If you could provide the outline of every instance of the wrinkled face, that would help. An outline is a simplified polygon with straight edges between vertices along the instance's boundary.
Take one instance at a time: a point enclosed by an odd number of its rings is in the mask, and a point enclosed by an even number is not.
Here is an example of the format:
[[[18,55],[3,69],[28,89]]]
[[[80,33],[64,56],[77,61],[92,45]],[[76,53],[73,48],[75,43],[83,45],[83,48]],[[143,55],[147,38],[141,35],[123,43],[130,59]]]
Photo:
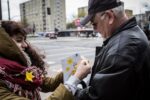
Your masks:
[[[107,39],[111,34],[111,28],[113,27],[112,24],[114,19],[113,18],[112,12],[109,11],[105,12],[107,11],[104,12],[96,13],[91,22],[95,31],[100,33],[101,34],[103,38]]]
[[[27,39],[22,35],[18,34],[16,35],[15,35],[11,37],[12,39],[16,44],[19,48],[20,50],[24,51],[26,47],[27,49],[28,46],[25,40]]]

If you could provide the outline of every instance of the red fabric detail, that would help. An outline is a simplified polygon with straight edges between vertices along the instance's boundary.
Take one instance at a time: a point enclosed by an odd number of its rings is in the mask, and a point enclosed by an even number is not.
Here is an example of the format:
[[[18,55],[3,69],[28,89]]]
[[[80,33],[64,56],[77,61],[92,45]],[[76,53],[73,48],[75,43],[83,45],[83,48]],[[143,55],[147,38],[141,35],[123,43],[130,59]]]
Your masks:
[[[25,75],[20,73],[22,73],[22,72],[28,68],[28,67],[23,66],[16,62],[9,60],[8,59],[0,58],[0,66],[7,75],[2,75],[0,72],[0,76],[3,76],[1,77],[4,81],[5,80],[9,81],[15,84],[17,84],[26,89],[32,90],[38,87],[42,84],[42,79],[41,77],[37,77],[33,79],[33,82],[25,81]]]

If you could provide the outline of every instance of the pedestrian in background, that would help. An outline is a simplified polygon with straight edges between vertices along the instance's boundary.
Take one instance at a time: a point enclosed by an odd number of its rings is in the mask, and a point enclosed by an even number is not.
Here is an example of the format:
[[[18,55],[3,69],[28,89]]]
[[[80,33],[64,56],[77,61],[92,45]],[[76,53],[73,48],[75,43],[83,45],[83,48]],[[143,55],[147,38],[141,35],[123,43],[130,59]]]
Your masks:
[[[143,29],[149,41],[150,39],[150,33],[149,24],[147,24],[143,27],[145,28]]]

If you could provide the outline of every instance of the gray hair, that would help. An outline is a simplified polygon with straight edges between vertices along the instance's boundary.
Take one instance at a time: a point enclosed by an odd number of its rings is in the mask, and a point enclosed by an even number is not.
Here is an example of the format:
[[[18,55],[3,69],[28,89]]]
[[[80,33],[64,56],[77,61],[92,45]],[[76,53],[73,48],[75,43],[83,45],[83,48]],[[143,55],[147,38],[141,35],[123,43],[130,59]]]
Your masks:
[[[117,18],[124,16],[125,12],[124,9],[124,5],[121,5],[121,6],[111,9],[114,13]]]
[[[125,5],[121,5],[117,7],[116,7],[112,9],[111,9],[114,13],[114,14],[118,19],[124,16],[125,15],[124,6]],[[100,15],[106,11],[102,11],[104,12],[100,12],[99,15]],[[104,17],[104,16],[102,16],[101,18],[103,21]]]

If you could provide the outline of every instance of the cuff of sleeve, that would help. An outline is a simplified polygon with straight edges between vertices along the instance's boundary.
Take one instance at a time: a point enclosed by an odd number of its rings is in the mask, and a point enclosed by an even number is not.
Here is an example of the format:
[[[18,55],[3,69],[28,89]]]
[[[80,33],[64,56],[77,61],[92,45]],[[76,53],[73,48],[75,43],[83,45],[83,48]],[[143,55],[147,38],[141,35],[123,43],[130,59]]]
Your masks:
[[[72,93],[74,96],[77,90],[77,85],[82,81],[80,80],[74,76],[72,76],[68,79],[69,80],[65,82],[65,86],[71,93],[72,91]]]
[[[67,84],[77,87],[76,86],[82,81],[80,80],[74,76],[72,76],[64,83]]]

